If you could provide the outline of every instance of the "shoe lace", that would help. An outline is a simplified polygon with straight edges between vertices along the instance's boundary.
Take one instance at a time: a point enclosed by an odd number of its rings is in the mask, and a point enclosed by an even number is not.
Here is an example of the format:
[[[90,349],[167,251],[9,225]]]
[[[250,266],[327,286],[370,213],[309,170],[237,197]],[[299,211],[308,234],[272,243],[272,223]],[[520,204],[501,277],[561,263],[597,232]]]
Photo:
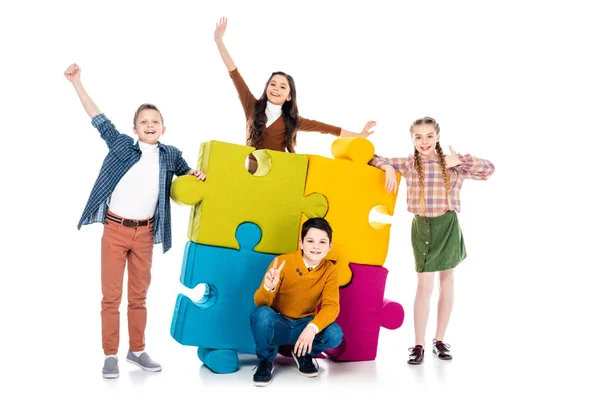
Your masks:
[[[448,344],[438,340],[439,341],[434,340],[434,344],[438,350],[442,351],[445,350],[449,350],[451,346]]]
[[[411,357],[415,357],[419,356],[422,350],[423,350],[422,346],[414,346],[416,347],[411,347],[407,350],[412,353],[410,355]]]

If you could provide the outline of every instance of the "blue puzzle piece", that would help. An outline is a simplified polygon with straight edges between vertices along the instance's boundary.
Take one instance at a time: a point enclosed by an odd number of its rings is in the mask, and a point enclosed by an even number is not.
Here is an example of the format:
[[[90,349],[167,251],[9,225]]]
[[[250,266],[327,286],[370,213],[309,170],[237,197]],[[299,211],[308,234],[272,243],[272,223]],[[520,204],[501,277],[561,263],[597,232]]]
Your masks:
[[[260,240],[262,235],[259,227],[251,223],[243,223],[237,228],[236,237],[241,250],[210,246],[189,242],[186,245],[180,281],[188,288],[193,288],[199,284],[205,284],[205,295],[196,303],[182,293],[178,295],[171,325],[171,335],[179,343],[185,345],[198,346],[198,356],[206,366],[216,373],[234,373],[239,367],[237,353],[255,354],[255,345],[250,327],[250,315],[255,307],[253,296],[271,262],[277,255],[253,252],[253,249]]]

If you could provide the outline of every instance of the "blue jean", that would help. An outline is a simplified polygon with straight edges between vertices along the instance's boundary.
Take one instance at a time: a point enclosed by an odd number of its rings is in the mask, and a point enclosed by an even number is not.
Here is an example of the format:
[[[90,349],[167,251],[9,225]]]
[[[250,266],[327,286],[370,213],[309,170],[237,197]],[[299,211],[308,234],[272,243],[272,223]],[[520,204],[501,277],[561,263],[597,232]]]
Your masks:
[[[306,317],[301,319],[290,319],[283,316],[267,306],[259,306],[251,313],[250,323],[256,346],[256,353],[259,359],[265,359],[272,361],[276,355],[276,349],[281,345],[291,345],[295,344],[305,327],[313,320],[313,316]],[[315,336],[310,354],[311,356],[315,356],[326,350],[337,347],[342,341],[343,335],[341,328],[334,321]]]

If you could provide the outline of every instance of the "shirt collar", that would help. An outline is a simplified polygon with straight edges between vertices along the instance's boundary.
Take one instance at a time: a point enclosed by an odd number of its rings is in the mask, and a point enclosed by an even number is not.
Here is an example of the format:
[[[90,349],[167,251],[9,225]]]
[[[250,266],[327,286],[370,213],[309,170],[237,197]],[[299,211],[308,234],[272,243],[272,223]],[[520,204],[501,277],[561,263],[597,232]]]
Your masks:
[[[274,115],[279,114],[282,112],[282,105],[276,105],[272,103],[269,101],[267,101],[267,109],[270,113]]]
[[[321,263],[318,264],[314,266],[310,266],[306,261],[303,256],[302,259],[307,269],[309,269],[313,270],[317,268],[318,268]]]
[[[158,148],[158,144],[150,144],[142,142],[138,140],[138,142],[137,142],[141,150],[153,150]]]

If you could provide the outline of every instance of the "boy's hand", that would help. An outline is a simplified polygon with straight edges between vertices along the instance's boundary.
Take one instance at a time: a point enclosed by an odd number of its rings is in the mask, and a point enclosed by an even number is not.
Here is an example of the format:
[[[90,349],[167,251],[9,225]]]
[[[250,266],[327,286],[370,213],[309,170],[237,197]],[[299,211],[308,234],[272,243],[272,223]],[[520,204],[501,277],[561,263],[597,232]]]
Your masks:
[[[64,76],[72,83],[74,83],[80,81],[80,67],[76,64],[75,63],[70,65],[64,73]]]
[[[200,170],[193,170],[193,169],[188,172],[189,175],[195,175],[197,178],[197,180],[205,180],[206,176],[204,172]]]
[[[298,356],[303,356],[312,351],[312,344],[316,335],[315,329],[311,326],[307,325],[302,332],[294,346],[294,353]]]
[[[272,268],[269,269],[265,276],[264,283],[266,287],[272,290],[277,286],[280,277],[280,273],[283,268],[285,264],[285,259],[281,264],[278,269],[277,264],[277,258],[275,258],[273,264]]]
[[[216,23],[216,28],[214,34],[214,39],[216,42],[221,41],[226,30],[227,24],[227,19],[223,16],[217,24]]]

